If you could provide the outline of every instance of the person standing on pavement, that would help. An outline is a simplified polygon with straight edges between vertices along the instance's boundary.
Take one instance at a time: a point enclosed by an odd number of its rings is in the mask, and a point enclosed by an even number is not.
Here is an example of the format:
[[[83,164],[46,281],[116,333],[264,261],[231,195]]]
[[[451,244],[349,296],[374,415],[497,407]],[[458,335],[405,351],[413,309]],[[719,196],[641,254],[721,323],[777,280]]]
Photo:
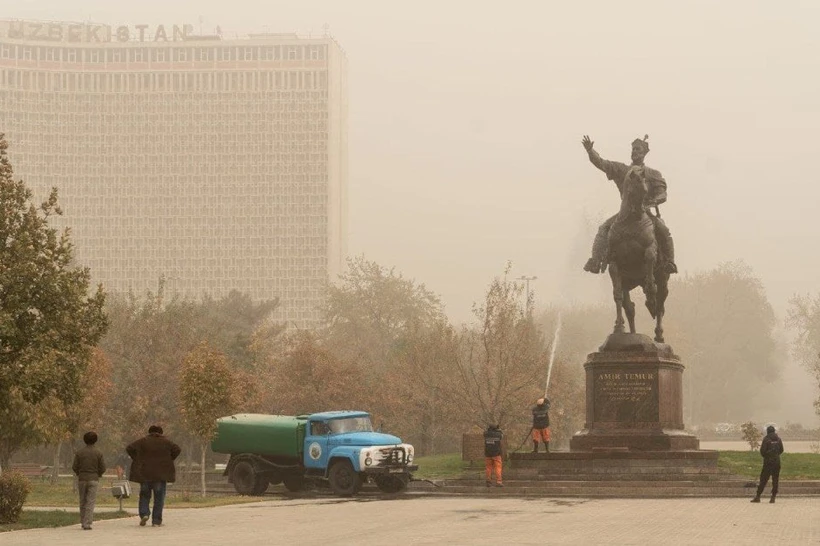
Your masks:
[[[549,425],[550,427],[549,415],[550,403],[548,399],[544,397],[537,400],[532,410],[532,419],[533,453],[537,453],[539,441],[543,442],[545,448],[545,452],[549,453],[550,432]]]
[[[486,475],[486,484],[488,488],[493,485],[493,474],[495,477],[495,485],[498,487],[503,487],[502,478],[502,444],[503,434],[498,425],[489,425],[484,434],[485,467]]]
[[[163,429],[157,425],[152,425],[148,431],[148,435],[132,443],[125,448],[132,461],[129,479],[140,484],[139,506],[140,526],[145,526],[150,515],[152,522],[152,526],[161,526],[163,519],[163,510],[166,493],[167,483],[175,481],[175,467],[174,462],[181,452],[180,447],[163,435]],[[153,494],[153,512],[150,508],[150,502]]]
[[[103,475],[106,469],[103,455],[95,446],[99,436],[94,432],[90,431],[84,434],[83,438],[85,446],[75,453],[72,469],[78,480],[79,503],[81,526],[83,530],[91,530],[99,480]]]
[[[761,495],[770,477],[772,480],[772,487],[770,503],[775,503],[775,498],[778,492],[779,478],[781,466],[780,456],[784,451],[783,442],[776,433],[774,426],[770,425],[767,428],[767,435],[763,440],[760,447],[760,453],[763,458],[763,466],[760,474],[759,483],[755,496],[750,502],[757,503],[761,502]]]

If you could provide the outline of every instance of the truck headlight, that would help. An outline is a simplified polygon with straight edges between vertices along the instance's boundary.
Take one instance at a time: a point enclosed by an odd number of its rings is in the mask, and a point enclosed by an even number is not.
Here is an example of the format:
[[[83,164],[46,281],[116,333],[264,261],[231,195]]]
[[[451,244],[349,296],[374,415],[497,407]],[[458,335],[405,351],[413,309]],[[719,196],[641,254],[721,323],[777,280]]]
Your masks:
[[[371,466],[373,462],[372,458],[369,456],[368,455],[365,459],[365,465],[367,466]]]

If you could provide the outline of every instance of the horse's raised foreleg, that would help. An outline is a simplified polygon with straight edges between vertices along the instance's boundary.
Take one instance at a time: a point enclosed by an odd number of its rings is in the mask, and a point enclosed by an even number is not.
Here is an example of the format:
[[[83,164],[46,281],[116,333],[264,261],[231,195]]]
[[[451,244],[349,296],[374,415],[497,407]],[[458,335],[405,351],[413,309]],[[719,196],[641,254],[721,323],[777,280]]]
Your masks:
[[[624,333],[623,302],[623,292],[621,279],[618,265],[614,261],[609,263],[609,271],[613,287],[613,295],[616,307],[616,319],[613,332],[617,334]]]
[[[630,294],[628,290],[623,290],[623,305],[626,315],[630,330],[630,333],[636,333],[635,322],[635,304],[631,299]]]

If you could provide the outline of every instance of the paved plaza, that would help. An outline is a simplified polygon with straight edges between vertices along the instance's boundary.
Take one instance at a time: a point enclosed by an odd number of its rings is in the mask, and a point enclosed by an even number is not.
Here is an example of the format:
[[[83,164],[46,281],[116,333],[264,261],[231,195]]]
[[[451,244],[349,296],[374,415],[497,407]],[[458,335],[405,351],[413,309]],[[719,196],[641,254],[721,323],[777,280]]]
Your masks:
[[[597,500],[571,499],[455,498],[406,496],[395,500],[362,497],[355,499],[290,499],[213,508],[166,510],[164,527],[138,527],[137,517],[95,523],[93,531],[81,531],[79,525],[67,528],[31,530],[0,534],[0,544],[11,546],[59,544],[63,546],[97,544],[140,545],[229,545],[342,544],[399,544],[430,545],[453,544],[502,546],[506,544],[537,545],[589,544],[638,545],[752,544],[767,543],[792,544],[820,544],[820,501],[815,497],[785,497],[776,504],[751,504],[745,499],[607,499]]]

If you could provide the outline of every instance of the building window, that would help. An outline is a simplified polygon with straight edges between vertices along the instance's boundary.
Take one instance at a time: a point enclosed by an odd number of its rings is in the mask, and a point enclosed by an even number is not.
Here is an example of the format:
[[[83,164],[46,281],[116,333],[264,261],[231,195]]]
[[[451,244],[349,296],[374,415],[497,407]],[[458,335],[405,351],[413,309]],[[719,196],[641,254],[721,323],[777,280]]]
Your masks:
[[[96,49],[92,49],[87,51],[86,62],[98,63],[102,62],[102,58],[101,51]]]
[[[229,61],[234,60],[234,48],[220,48],[220,54],[219,61]]]
[[[59,49],[55,48],[45,48],[44,52],[46,61],[59,61]]]
[[[188,58],[188,50],[183,48],[178,48],[174,50],[174,61],[183,62],[187,62]]]
[[[261,58],[266,61],[270,61],[274,60],[274,48],[270,46],[267,46],[262,48],[262,53]]]
[[[140,63],[145,61],[144,53],[145,53],[143,49],[130,49],[130,61],[133,62],[140,62]]]
[[[4,59],[8,59],[12,57],[13,47],[16,47],[10,45],[4,44],[0,44],[0,58]]]
[[[301,60],[301,52],[299,46],[287,46],[287,60]]]
[[[29,47],[25,46],[27,47],[22,47],[22,54],[21,56],[22,60],[32,60],[33,54],[32,47]]]
[[[247,61],[257,60],[258,55],[257,53],[258,49],[254,47],[244,47],[244,60]]]
[[[118,63],[123,62],[124,58],[124,53],[122,49],[116,48],[118,49],[111,49],[107,51],[107,62],[113,62]]]
[[[78,50],[76,49],[67,49],[66,52],[67,62],[71,62],[73,63],[78,61]]]
[[[199,48],[194,50],[195,60],[200,61],[214,61],[214,48]]]
[[[167,50],[160,48],[156,48],[152,50],[152,54],[151,58],[152,62],[167,62]]]
[[[312,60],[319,60],[320,50],[321,46],[317,46],[313,45],[315,46],[309,46],[309,59]]]

